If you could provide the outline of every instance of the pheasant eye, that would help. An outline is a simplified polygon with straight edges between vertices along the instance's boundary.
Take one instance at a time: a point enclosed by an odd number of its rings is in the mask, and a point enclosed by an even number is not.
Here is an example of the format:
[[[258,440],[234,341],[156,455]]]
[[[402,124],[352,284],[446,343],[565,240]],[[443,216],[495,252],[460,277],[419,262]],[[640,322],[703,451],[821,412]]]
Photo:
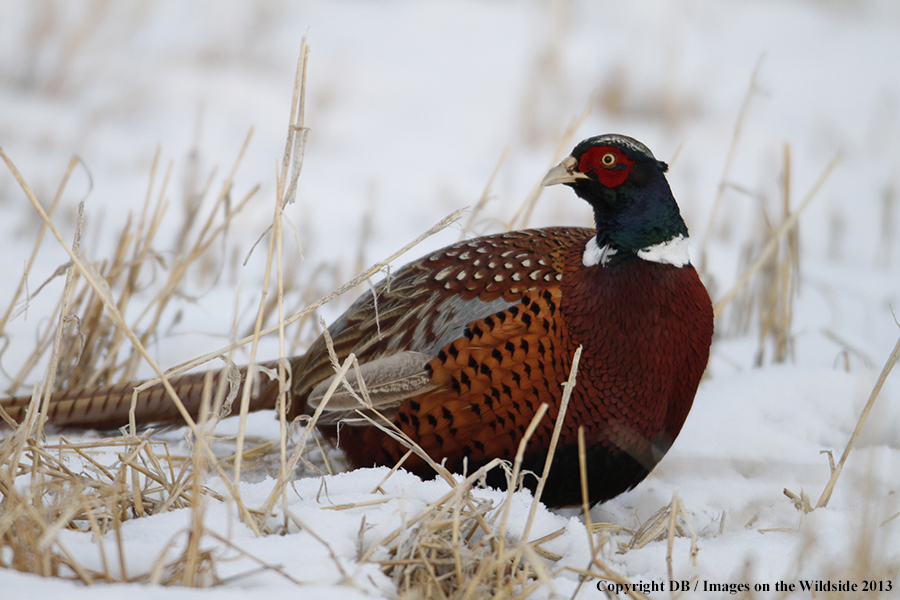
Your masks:
[[[616,156],[612,153],[605,153],[601,158],[601,162],[603,166],[608,167],[613,166],[616,162]]]

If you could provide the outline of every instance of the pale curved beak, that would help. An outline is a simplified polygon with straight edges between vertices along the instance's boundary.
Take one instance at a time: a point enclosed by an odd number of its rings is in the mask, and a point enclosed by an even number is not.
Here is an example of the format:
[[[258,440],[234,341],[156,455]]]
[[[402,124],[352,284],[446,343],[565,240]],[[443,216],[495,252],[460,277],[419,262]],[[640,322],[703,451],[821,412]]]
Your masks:
[[[558,165],[549,170],[541,181],[541,187],[546,187],[551,185],[572,183],[579,179],[589,179],[588,176],[576,170],[578,165],[577,161],[574,157],[569,156]]]

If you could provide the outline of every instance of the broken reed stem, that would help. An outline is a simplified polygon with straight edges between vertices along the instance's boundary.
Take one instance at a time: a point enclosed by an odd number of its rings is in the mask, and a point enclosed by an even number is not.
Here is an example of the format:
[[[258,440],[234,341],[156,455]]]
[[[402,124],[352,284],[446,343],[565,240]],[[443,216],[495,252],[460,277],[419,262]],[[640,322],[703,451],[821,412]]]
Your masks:
[[[236,442],[235,458],[233,468],[233,485],[236,492],[240,495],[240,479],[246,423],[256,371],[252,366],[256,363],[256,359],[262,326],[272,273],[272,267],[277,243],[281,237],[273,233],[269,238],[264,276],[251,342],[248,365],[247,369],[239,407],[239,423]],[[281,222],[281,199],[276,193],[275,202],[275,215],[272,228],[280,232]],[[283,325],[279,320],[279,334],[283,337]],[[239,495],[236,500],[240,501]]]
[[[738,281],[714,306],[714,312],[717,317],[722,314],[723,309],[734,300],[737,295],[747,284],[750,280],[766,263],[778,248],[780,239],[794,227],[798,221],[800,216],[824,184],[839,161],[843,154],[839,151],[827,166],[813,187],[808,193],[796,211],[787,218],[770,237],[768,241],[753,264],[747,269]]]
[[[278,199],[273,225],[277,248],[277,293],[279,356],[283,358],[286,354],[285,342],[284,305],[283,236],[283,210],[287,203],[293,203],[296,192],[296,186],[301,170],[305,149],[306,129],[304,123],[306,88],[306,72],[308,60],[309,47],[305,36],[301,39],[301,49],[296,72],[291,114],[281,172],[277,179],[277,188],[276,195]],[[280,462],[278,480],[289,477],[287,466],[287,437],[288,433],[287,410],[288,386],[292,383],[289,376],[291,366],[281,359],[278,366],[279,391],[276,406],[279,419],[279,450]],[[289,160],[292,156],[289,189],[284,189],[288,174]],[[288,503],[285,486],[282,498],[284,511],[287,511]]]
[[[195,448],[191,454],[192,463],[191,480],[191,490],[194,501],[192,505],[191,520],[188,536],[188,546],[185,552],[185,563],[182,584],[187,587],[193,587],[196,582],[196,571],[199,561],[200,547],[200,541],[205,531],[204,523],[205,501],[202,495],[202,474],[206,473],[205,453],[196,447],[206,445],[207,423],[212,402],[212,396],[213,372],[209,371],[204,375],[204,383],[201,393],[201,400],[198,417],[199,430],[202,434],[194,440]]]
[[[591,560],[587,568],[590,569],[595,562],[601,548],[602,544],[595,544],[593,537],[593,528],[590,513],[588,482],[586,458],[586,448],[583,425],[579,425],[578,430],[578,441],[579,473],[581,489],[582,503],[582,509],[585,529],[588,539],[588,543],[591,555]],[[578,586],[572,596],[574,598],[578,593],[586,580],[586,577],[582,575],[579,579]]]
[[[736,121],[728,154],[725,162],[711,213],[707,225],[700,252],[700,263],[698,271],[702,274],[706,271],[706,256],[707,246],[711,238],[713,226],[721,204],[728,181],[728,177],[742,131],[743,125],[750,102],[757,89],[757,79],[766,54],[761,54],[751,75],[751,79]]]
[[[370,493],[373,494],[379,491],[384,494],[385,493],[382,487],[402,466],[409,457],[414,453],[414,449],[409,449],[394,465]],[[358,380],[362,382],[362,379]]]
[[[786,233],[787,248],[785,260],[778,263],[780,298],[780,313],[776,341],[776,360],[782,359],[778,362],[783,362],[791,352],[790,345],[790,333],[793,314],[793,300],[800,278],[799,235],[797,225]],[[791,187],[791,156],[790,145],[786,143],[783,147],[784,157],[783,207],[785,219],[790,217]]]
[[[835,485],[845,463],[862,429],[887,377],[900,357],[900,337],[886,362],[859,418],[856,426],[840,459],[832,472],[829,480],[815,508],[825,507],[830,499]]]
[[[275,211],[271,225],[264,280],[252,336],[249,364],[255,363],[271,278],[273,259],[276,264],[276,290],[278,317],[277,327],[279,342],[279,356],[285,356],[285,344],[283,248],[283,209],[288,202],[292,201],[301,169],[305,135],[304,120],[306,68],[308,53],[308,46],[304,35],[295,76],[294,88],[281,171],[276,177]],[[234,468],[234,482],[236,489],[239,484],[246,424],[255,370],[248,367],[240,405],[239,421]],[[287,375],[284,362],[279,361],[278,369],[279,391],[276,406],[279,412],[281,447],[281,472],[285,475],[287,429],[285,405]],[[289,188],[284,188],[291,168]]]
[[[491,189],[498,174],[510,151],[510,147],[506,146],[499,159],[476,205],[474,206],[467,222],[461,231],[459,240],[464,241],[474,225],[476,218],[486,205],[490,198]]]
[[[459,485],[457,489],[459,493],[454,499],[453,508],[451,536],[451,544],[454,561],[454,568],[457,580],[460,584],[463,582],[462,559],[460,549],[461,506],[464,493],[469,490]]]
[[[250,396],[253,386],[253,380],[256,374],[256,370],[252,368],[255,363],[263,314],[264,312],[271,274],[271,265],[277,236],[271,236],[268,251],[266,268],[252,342],[248,367],[239,410],[239,424],[236,443],[234,466],[234,482],[233,487],[236,494],[235,499],[240,505],[240,477],[244,447],[246,421],[249,410]],[[280,201],[276,196],[276,206],[274,226],[280,231],[281,218],[280,207]]]
[[[526,198],[513,217],[503,229],[509,230],[526,227],[543,189],[539,180]],[[581,115],[572,120],[561,137],[555,153],[548,170],[559,163],[567,150],[571,145],[571,141],[575,133],[590,114],[591,110],[591,102],[588,102]]]
[[[47,418],[61,347],[62,336],[70,300],[76,276],[76,271],[72,263],[67,269],[66,278],[50,360],[44,380],[43,391],[43,399],[41,404],[40,417],[37,424],[37,432],[36,439],[42,440],[44,424]],[[78,204],[75,234],[72,245],[72,250],[75,254],[79,253],[84,223],[84,199]],[[70,162],[70,169],[76,163],[74,157]]]
[[[509,480],[508,490],[515,490],[517,485],[526,447],[538,424],[549,408],[547,403],[542,403],[529,424],[519,443],[516,455],[514,460],[512,473]],[[499,533],[499,543],[503,545],[506,535],[506,527],[512,503],[512,493],[508,493],[505,499]]]
[[[579,472],[581,487],[583,519],[588,537],[589,545],[592,556],[595,554],[595,547],[592,530],[592,525],[590,511],[590,504],[587,483],[588,485],[588,481],[586,459],[586,446],[584,434],[584,426],[579,424],[578,431]]]
[[[668,577],[669,581],[674,581],[672,557],[674,543],[675,533],[679,509],[678,488],[673,491],[672,499],[669,506],[669,515],[667,531],[667,548],[666,561]]]
[[[559,410],[556,420],[542,474],[537,486],[523,533],[523,540],[527,540],[532,525],[534,520],[539,502],[549,474],[553,458],[558,444],[559,438],[564,422],[570,398],[576,384],[578,368],[583,349],[583,345],[579,345],[574,354],[568,379],[563,386],[563,392]]]
[[[798,229],[796,223],[784,236],[784,243],[778,238],[770,258],[760,269],[761,273],[756,285],[758,289],[758,339],[759,347],[755,362],[756,366],[761,366],[764,361],[767,340],[771,337],[773,353],[772,360],[776,363],[782,363],[792,356],[792,344],[791,331],[793,299],[800,275],[799,268],[799,254]],[[782,222],[791,218],[791,160],[790,145],[783,144],[783,164],[781,216]],[[767,231],[770,236],[774,227],[766,212],[766,207],[762,205],[761,210],[767,226]]]
[[[18,300],[26,286],[27,279],[38,253],[41,247],[46,233],[48,229],[46,222],[42,222],[40,227],[36,235],[35,243],[31,253],[24,267],[23,273],[16,290],[13,295],[5,312],[0,319],[0,332],[5,331],[5,326],[14,310]],[[47,211],[51,218],[55,213],[75,166],[78,164],[78,160],[74,158],[70,161],[51,204]]]
[[[521,538],[522,544],[513,558],[512,571],[516,571],[528,547],[527,543],[545,485],[548,478],[553,459],[567,410],[570,397],[576,383],[578,366],[583,348],[581,344],[575,351],[568,379],[563,386],[563,394],[550,442],[542,473],[538,481]],[[529,440],[548,407],[544,402],[536,413],[519,444],[505,502],[498,538],[499,549],[498,554],[502,556],[506,537],[506,525],[510,510],[512,497],[518,480],[525,449]],[[534,560],[529,563],[535,568],[543,563],[538,560]]]
[[[43,242],[48,227],[46,223],[42,221],[30,256],[25,266],[17,288],[6,311],[0,321],[0,332],[4,331],[9,318],[13,315],[18,299],[26,288],[28,276]],[[38,349],[43,346],[43,342],[52,330],[49,323],[42,341],[37,341],[35,351],[12,381],[9,387],[11,393],[17,389],[36,363],[37,356],[42,352]],[[80,159],[72,158],[57,189],[55,196],[48,210],[48,215],[53,216],[56,211],[76,165],[80,163]],[[18,427],[4,410],[0,409],[0,415],[13,429]],[[60,298],[58,309],[64,315],[62,305],[69,297]],[[60,267],[51,279],[61,273],[63,267]],[[46,283],[44,283],[31,295],[36,295]],[[30,301],[30,297],[24,299],[25,308]],[[53,369],[54,375],[57,370]],[[58,352],[54,355],[59,356]]]

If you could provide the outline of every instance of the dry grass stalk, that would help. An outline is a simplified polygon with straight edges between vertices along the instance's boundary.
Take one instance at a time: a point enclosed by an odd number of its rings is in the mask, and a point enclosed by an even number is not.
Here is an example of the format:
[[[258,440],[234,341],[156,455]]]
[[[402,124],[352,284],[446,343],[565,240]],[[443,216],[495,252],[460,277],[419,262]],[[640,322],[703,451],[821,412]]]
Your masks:
[[[539,180],[510,221],[505,226],[505,230],[527,227],[534,209],[541,195],[542,188]],[[591,104],[588,103],[581,115],[571,121],[560,139],[553,159],[548,168],[557,165],[570,147],[573,136],[590,113]]]
[[[723,200],[725,190],[728,186],[729,175],[742,132],[743,126],[751,99],[755,96],[758,89],[757,80],[765,57],[764,53],[758,59],[751,76],[750,82],[737,118],[728,153],[720,179],[712,209],[703,238],[703,244],[700,250],[700,257],[698,263],[698,272],[703,276],[706,272],[706,260],[707,246],[711,238],[717,215]]]
[[[519,442],[516,455],[513,462],[509,488],[514,490],[519,484],[522,464],[526,447],[537,426],[543,418],[547,412],[549,407],[546,403],[542,403],[539,407]],[[500,525],[500,531],[501,539],[505,537],[506,531],[506,527],[512,502],[512,494],[506,496],[503,506],[502,517]],[[544,464],[550,464],[549,455]],[[541,482],[546,478],[542,475]]]
[[[591,568],[596,564],[603,572],[607,569],[597,560],[599,553],[608,540],[608,535],[603,531],[600,543],[595,542],[594,537],[595,530],[591,519],[590,510],[587,468],[586,446],[583,426],[579,426],[578,431],[579,474],[582,498],[582,512],[591,556],[591,560],[586,572],[581,574],[578,586],[572,597],[577,595],[583,585],[588,581]],[[610,591],[606,589],[607,598],[612,595]]]
[[[227,487],[247,523],[258,531],[271,513],[271,503],[262,512],[244,506],[223,467],[226,460],[215,456],[211,448],[216,409],[223,403],[224,385],[216,385],[216,399],[212,399],[209,376],[198,422],[185,419],[191,431],[193,447],[189,458],[156,455],[149,431],[138,437],[133,426],[129,435],[73,445],[65,441],[45,447],[34,434],[40,422],[38,394],[24,424],[0,442],[0,486],[4,499],[4,510],[0,519],[0,546],[12,548],[12,567],[49,576],[74,576],[86,583],[128,581],[195,586],[212,586],[220,582],[215,573],[215,554],[201,548],[202,537],[211,535],[203,525],[206,497],[218,502],[225,499],[204,487],[204,475],[210,468]],[[1,154],[38,213],[69,254],[72,271],[86,283],[74,295],[71,310],[61,303],[60,315],[80,310],[82,329],[89,336],[84,344],[56,344],[55,348],[84,346],[79,355],[69,356],[60,364],[80,366],[82,373],[63,379],[68,386],[74,380],[95,385],[133,371],[136,356],[148,361],[167,387],[167,375],[154,365],[143,346],[158,327],[164,307],[173,297],[190,267],[223,233],[236,211],[227,215],[223,224],[216,226],[211,215],[190,247],[179,253],[161,290],[130,327],[122,317],[129,302],[136,295],[141,266],[154,264],[153,242],[167,212],[163,197],[171,174],[171,165],[166,171],[159,194],[153,194],[159,160],[157,152],[143,210],[137,227],[125,226],[112,260],[97,266],[85,262],[76,247],[70,249],[6,154]],[[120,525],[129,518],[142,517],[179,507],[192,507],[192,517],[188,530],[175,534],[170,545],[185,535],[188,542],[183,554],[170,561],[164,551],[147,575],[131,575],[125,561]],[[278,270],[278,326],[263,331],[258,321],[253,336],[239,343],[256,342],[262,334],[279,329],[283,348],[283,328],[371,276],[421,240],[452,222],[460,213],[453,214],[413,242],[293,318],[283,319],[280,220],[282,206],[295,192],[303,145],[289,138],[283,171],[279,176],[277,205],[270,244],[269,267],[274,257]],[[68,528],[94,532],[102,547],[102,534],[115,531],[117,543],[112,553],[101,550],[102,571],[84,569],[59,540],[58,533]],[[295,102],[290,125],[293,139],[302,140],[303,85],[295,86]],[[473,500],[469,499],[456,509],[456,541],[467,534],[458,528],[465,511],[473,513],[479,528],[487,527]],[[300,454],[285,461],[286,433],[282,433],[280,482],[287,482]],[[32,477],[27,495],[16,493],[15,478],[26,474]],[[134,348],[124,366],[115,362],[121,346],[129,341]],[[224,205],[231,189],[232,169],[212,212]],[[235,474],[239,476],[245,454],[240,440],[235,451]],[[147,315],[151,316],[143,332],[136,329]],[[75,461],[83,466],[74,472],[65,465]],[[242,207],[254,195],[251,191],[237,207]],[[62,325],[46,332],[61,335]],[[105,464],[111,452],[117,464]],[[220,355],[233,349],[237,344],[215,353]],[[181,235],[181,244],[188,244],[190,238]],[[307,437],[297,446],[302,451]]]
[[[682,501],[678,498],[676,489],[669,504],[661,508],[637,529],[628,543],[620,546],[620,551],[625,551],[633,549],[639,549],[651,542],[660,539],[665,535],[668,541],[677,536],[692,538],[692,557],[697,553],[696,544],[697,538],[690,524],[689,516]],[[671,541],[669,541],[669,552],[671,553]],[[687,530],[682,527],[683,522]],[[667,562],[671,564],[670,557]]]
[[[460,233],[460,241],[465,240],[467,236],[471,233],[478,216],[488,203],[491,197],[491,189],[498,174],[510,151],[510,147],[508,145],[502,153],[478,201],[472,210],[468,220]]]
[[[0,332],[4,332],[6,324],[13,313],[18,301],[26,287],[27,279],[27,275],[31,270],[42,244],[48,228],[46,223],[42,222],[40,227],[36,235],[34,246],[30,255],[26,262],[22,276],[6,310],[0,318]],[[71,175],[78,163],[78,159],[73,158],[69,163],[51,204],[47,211],[51,218],[55,213]]]
[[[773,361],[777,363],[785,362],[792,354],[792,341],[791,330],[793,301],[797,293],[799,274],[799,237],[798,228],[796,224],[785,235],[785,244],[778,240],[770,257],[760,269],[756,284],[758,288],[759,324],[758,336],[759,346],[756,362],[757,366],[763,365],[767,340],[771,338],[773,345]],[[790,201],[790,154],[789,145],[784,145],[783,209],[783,221],[791,218]],[[771,223],[767,223],[771,231]]]
[[[856,442],[862,429],[887,377],[900,357],[900,337],[887,360],[871,392],[849,441],[837,465],[833,468],[831,476],[817,503],[816,508],[825,507],[830,499],[835,485],[849,454]]]
[[[790,214],[771,235],[753,263],[742,275],[732,288],[714,304],[714,312],[718,317],[750,281],[755,274],[768,262],[778,249],[780,240],[796,226],[802,213],[809,205],[836,166],[842,156],[839,151],[826,167],[822,174],[804,198],[797,210]]]
[[[880,221],[880,225],[878,249],[876,255],[875,264],[882,267],[889,267],[893,260],[895,246],[897,223],[896,219],[898,200],[898,194],[894,183],[890,183],[883,189]]]
[[[229,174],[223,183],[222,187],[206,220],[198,232],[193,244],[178,248],[166,282],[154,298],[138,316],[133,327],[137,326],[152,309],[152,316],[141,339],[144,344],[158,328],[163,312],[173,298],[188,272],[196,262],[206,255],[207,251],[216,240],[222,239],[233,219],[243,210],[259,189],[258,185],[252,188],[233,208],[229,208],[228,199],[232,190],[234,177],[249,144],[252,134],[252,127],[247,135]],[[148,225],[148,234],[143,236],[144,241],[139,254],[134,259],[138,265],[152,254],[149,244],[161,225],[164,212],[158,208],[164,206],[162,195],[167,186],[163,183],[156,210]],[[216,225],[214,220],[221,210],[224,216],[222,222]],[[137,274],[131,273],[133,279]]]
[[[264,279],[252,338],[248,369],[240,406],[236,456],[234,463],[234,488],[239,492],[244,435],[255,371],[252,367],[256,358],[272,271],[273,260],[277,261],[277,275],[276,290],[279,316],[278,329],[280,355],[284,356],[284,343],[283,268],[282,219],[284,206],[293,200],[302,164],[303,151],[307,132],[303,124],[305,100],[305,78],[308,55],[308,45],[303,37],[296,74],[287,135],[281,170],[277,177],[275,208],[267,256]],[[281,428],[282,472],[286,466],[286,448],[287,426],[285,418],[289,368],[280,361],[279,370],[280,393],[277,402]]]
[[[805,514],[807,514],[813,510],[808,496],[802,489],[799,495],[796,494],[785,488],[783,491],[784,495],[789,498],[796,509],[799,510]],[[833,464],[832,466],[832,473],[833,471]]]
[[[40,415],[37,422],[36,439],[43,439],[43,427],[47,417],[51,395],[53,391],[53,383],[62,346],[63,329],[68,315],[68,307],[76,276],[74,266],[70,264],[67,270],[66,279],[61,301],[59,312],[58,324],[56,329],[50,361],[44,381]],[[72,248],[74,255],[79,253],[84,222],[84,200],[78,203],[76,227]],[[35,470],[35,474],[40,472],[39,468]]]
[[[584,347],[580,344],[574,353],[569,375],[564,385],[560,405],[551,438],[547,456],[545,460],[544,469],[535,491],[534,498],[530,509],[523,536],[527,538],[534,520],[538,504],[541,498],[555,453],[571,396],[576,384],[578,368]]]
[[[0,527],[0,547],[10,547],[12,560],[9,566],[45,575],[69,576],[67,570],[86,583],[102,580],[108,582],[129,580],[120,541],[117,561],[108,561],[106,552],[101,549],[103,569],[100,573],[83,568],[58,539],[58,532],[68,528],[94,532],[102,547],[101,536],[110,529],[119,534],[121,521],[181,507],[194,507],[194,513],[186,558],[167,566],[161,563],[150,578],[157,583],[171,582],[168,573],[185,585],[208,585],[216,582],[211,554],[198,548],[199,539],[206,533],[202,528],[202,497],[211,493],[201,483],[210,451],[206,440],[209,393],[203,409],[191,461],[181,461],[182,467],[176,476],[175,464],[180,460],[165,452],[162,462],[152,447],[158,443],[149,441],[150,430],[142,436],[129,435],[89,443],[69,444],[64,438],[57,444],[42,446],[37,430],[39,421],[38,394],[22,425],[0,441],[0,490],[4,499]],[[30,473],[29,493],[22,495],[14,487],[15,478]],[[110,454],[118,459],[116,467],[97,462],[92,453]],[[119,573],[112,573],[110,565],[117,562]],[[115,453],[115,446],[123,446],[123,452]],[[225,499],[217,494],[212,494],[219,502]],[[82,464],[73,470],[69,463]]]
[[[66,347],[70,349],[61,361],[64,378],[59,382],[67,389],[77,389],[110,383],[124,382],[134,379],[135,359],[129,358],[117,366],[121,341],[128,337],[122,331],[129,329],[144,344],[159,326],[159,318],[165,306],[178,291],[179,282],[183,279],[189,266],[208,248],[211,241],[201,237],[181,261],[176,260],[167,282],[130,327],[120,327],[116,320],[125,310],[136,289],[141,267],[152,265],[153,254],[149,249],[165,211],[160,202],[157,206],[156,215],[146,230],[131,231],[130,224],[126,226],[119,238],[114,260],[95,266],[77,259],[72,263],[89,284],[76,293],[70,311],[82,313],[76,321],[79,330],[67,340]],[[22,178],[17,175],[17,179],[44,219],[45,226],[50,228],[71,255],[73,250],[68,248]],[[144,315],[155,307],[156,316],[147,329],[139,334],[135,333]],[[252,197],[251,193],[226,220],[230,220]],[[214,239],[223,230],[223,226],[208,233]],[[28,376],[28,372],[24,371],[15,379],[14,384]],[[127,256],[130,245],[134,247],[135,254],[129,260]],[[119,290],[119,297],[113,300],[110,294],[115,289]],[[8,166],[17,174],[10,160],[3,154]],[[110,316],[104,313],[104,306],[111,306]],[[38,361],[36,357],[28,362],[29,367]],[[44,351],[39,347],[36,352]]]
[[[308,131],[304,124],[306,89],[306,74],[309,52],[309,48],[305,36],[302,40],[295,79],[295,83],[286,143],[281,172],[277,179],[276,193],[277,199],[273,224],[275,241],[277,249],[277,286],[279,353],[282,357],[286,355],[284,327],[285,312],[284,307],[284,272],[283,263],[282,212],[286,204],[294,202],[305,149],[305,143]],[[288,374],[291,370],[289,364],[282,360],[279,364],[278,380],[280,384],[277,406],[280,427],[279,442],[280,469],[278,479],[287,478],[287,435],[288,431],[287,416],[287,392],[290,386]],[[283,496],[284,510],[288,510],[286,492]],[[290,175],[290,184],[286,190],[284,186]],[[259,335],[258,328],[254,334]]]
[[[582,513],[588,537],[589,547],[593,557],[595,554],[596,543],[593,536],[594,530],[590,513],[591,505],[589,501],[586,450],[586,444],[584,434],[584,426],[580,425],[578,429],[578,444],[579,466],[579,472],[582,500]]]

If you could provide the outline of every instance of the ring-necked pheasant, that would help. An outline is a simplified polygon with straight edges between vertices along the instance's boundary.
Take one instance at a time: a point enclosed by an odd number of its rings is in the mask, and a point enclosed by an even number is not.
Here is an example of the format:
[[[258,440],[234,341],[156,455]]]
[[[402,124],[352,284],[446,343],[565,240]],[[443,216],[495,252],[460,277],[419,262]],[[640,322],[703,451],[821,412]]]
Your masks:
[[[709,296],[688,259],[688,232],[665,177],[666,167],[639,141],[620,135],[604,135],[584,140],[544,178],[543,185],[566,184],[592,206],[596,229],[559,227],[503,233],[460,242],[412,262],[356,302],[329,329],[339,360],[355,352],[372,404],[433,457],[454,471],[472,470],[494,458],[512,459],[523,434],[542,402],[550,405],[527,449],[523,467],[540,474],[576,347],[583,346],[577,379],[543,497],[551,507],[581,504],[577,429],[585,426],[590,503],[614,497],[638,484],[660,460],[676,438],[688,414],[707,361],[713,330],[713,314]],[[394,465],[407,448],[359,416],[360,402],[340,387],[325,407],[319,426],[340,445],[352,466]],[[51,423],[86,426],[117,426],[126,423],[132,385],[71,396],[57,395],[50,411]],[[316,408],[335,373],[322,337],[303,356],[292,359],[293,416]],[[149,422],[180,418],[162,392],[150,390],[141,404],[138,420]],[[196,407],[202,376],[190,375],[172,380],[186,404]],[[273,407],[277,384],[272,384],[254,399],[253,409]],[[434,476],[425,462],[413,455],[403,467],[425,477]],[[2,403],[15,419],[23,415],[25,399],[7,399]],[[501,472],[488,483],[506,485]]]

